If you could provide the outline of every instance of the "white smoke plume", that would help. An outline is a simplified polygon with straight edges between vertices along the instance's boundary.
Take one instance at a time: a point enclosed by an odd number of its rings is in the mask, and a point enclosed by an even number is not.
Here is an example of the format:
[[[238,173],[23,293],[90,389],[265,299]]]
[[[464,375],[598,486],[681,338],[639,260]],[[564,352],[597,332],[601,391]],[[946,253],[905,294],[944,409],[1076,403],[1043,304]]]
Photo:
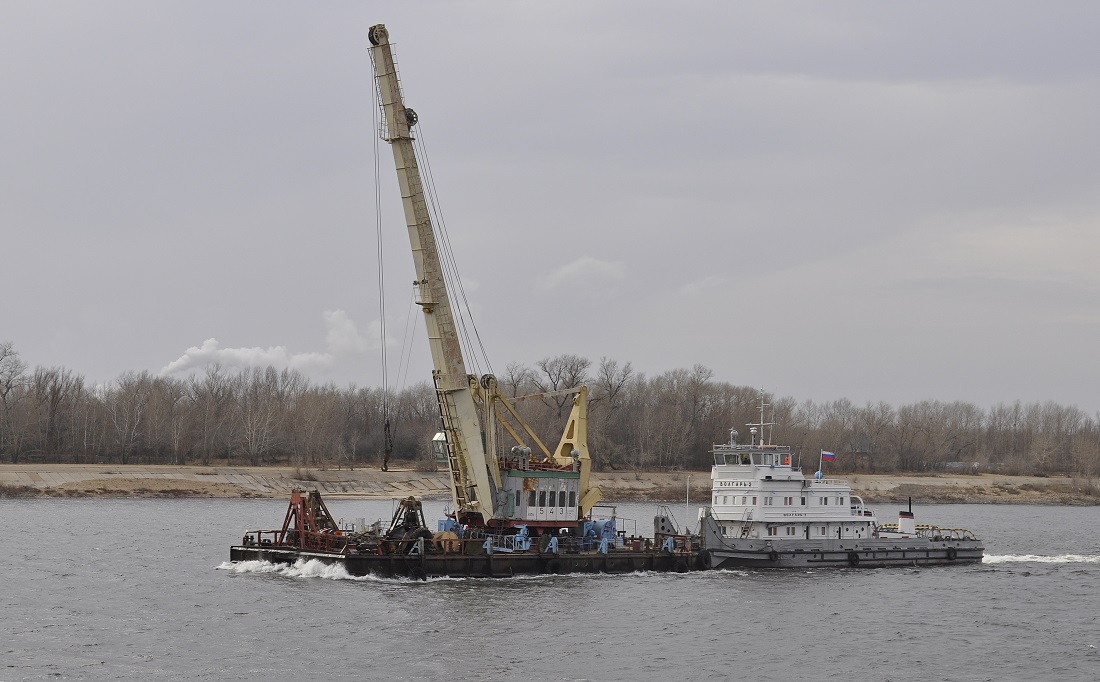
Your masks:
[[[241,370],[250,368],[271,366],[277,369],[295,369],[306,373],[331,367],[338,357],[365,353],[378,347],[378,341],[371,341],[360,333],[354,321],[342,310],[333,310],[322,313],[328,330],[326,338],[327,352],[313,352],[293,353],[286,346],[222,348],[216,338],[208,338],[201,345],[188,348],[183,355],[160,370],[160,375],[189,374],[215,364],[231,370]],[[376,321],[371,326],[377,330],[379,325]]]

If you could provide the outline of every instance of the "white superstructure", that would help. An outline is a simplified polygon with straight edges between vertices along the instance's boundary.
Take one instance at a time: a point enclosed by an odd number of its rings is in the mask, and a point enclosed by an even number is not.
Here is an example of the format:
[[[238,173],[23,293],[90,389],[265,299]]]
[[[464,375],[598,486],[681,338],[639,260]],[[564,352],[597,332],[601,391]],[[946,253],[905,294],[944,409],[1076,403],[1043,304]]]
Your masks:
[[[739,445],[731,439],[731,443],[713,446],[712,496],[709,514],[717,523],[724,538],[842,539],[871,537],[877,524],[874,514],[844,480],[824,477],[806,478],[794,460],[790,447],[759,444]]]

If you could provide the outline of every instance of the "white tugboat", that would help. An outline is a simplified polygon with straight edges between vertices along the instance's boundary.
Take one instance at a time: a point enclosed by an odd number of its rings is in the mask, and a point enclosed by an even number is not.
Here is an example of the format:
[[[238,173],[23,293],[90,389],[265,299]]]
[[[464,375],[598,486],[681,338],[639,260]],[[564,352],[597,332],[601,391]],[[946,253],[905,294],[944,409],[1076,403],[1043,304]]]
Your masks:
[[[844,480],[824,477],[820,468],[810,480],[794,464],[790,447],[766,444],[764,410],[766,406],[762,398],[759,424],[750,424],[751,443],[739,445],[737,431],[731,431],[730,443],[713,446],[712,491],[711,505],[700,510],[701,560],[708,568],[852,566],[871,567],[975,563],[983,560],[984,546],[970,530],[916,524],[911,508],[900,513],[898,524],[880,524],[874,513]]]

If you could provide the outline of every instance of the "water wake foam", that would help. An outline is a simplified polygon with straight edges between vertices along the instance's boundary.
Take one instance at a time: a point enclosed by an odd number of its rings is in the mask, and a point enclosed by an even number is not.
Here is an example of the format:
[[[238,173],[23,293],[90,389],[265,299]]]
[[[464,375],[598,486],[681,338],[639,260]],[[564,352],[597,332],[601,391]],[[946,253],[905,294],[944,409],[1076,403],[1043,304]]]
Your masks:
[[[274,574],[285,577],[300,578],[322,578],[338,580],[351,580],[356,578],[350,575],[342,565],[326,564],[316,559],[304,560],[299,559],[293,565],[277,564],[260,560],[254,560],[235,562],[224,562],[216,568],[237,573]]]
[[[271,574],[291,578],[317,578],[335,580],[346,580],[360,582],[408,583],[416,583],[463,580],[466,578],[430,577],[426,580],[403,577],[385,578],[373,575],[355,576],[349,574],[343,565],[325,563],[315,559],[305,560],[299,559],[293,565],[277,564],[260,560],[253,560],[234,562],[224,562],[215,568],[219,570],[226,570],[234,573]]]
[[[1037,555],[988,555],[983,558],[983,564],[1025,563],[1069,564],[1074,563],[1100,563],[1100,555],[1089,555],[1068,554],[1051,556]]]

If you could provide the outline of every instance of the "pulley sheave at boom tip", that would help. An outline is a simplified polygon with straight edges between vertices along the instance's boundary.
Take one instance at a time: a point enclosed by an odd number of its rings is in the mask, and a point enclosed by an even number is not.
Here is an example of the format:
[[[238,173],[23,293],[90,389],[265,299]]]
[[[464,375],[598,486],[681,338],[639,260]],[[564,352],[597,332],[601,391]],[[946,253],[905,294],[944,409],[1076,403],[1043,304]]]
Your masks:
[[[512,461],[495,457],[492,422],[506,412],[521,422],[514,409],[496,410],[504,401],[496,391],[496,381],[481,382],[467,372],[437,243],[411,133],[419,117],[404,103],[388,30],[380,24],[371,27],[368,32],[379,100],[383,115],[380,137],[390,144],[393,152],[416,274],[417,302],[423,312],[434,368],[433,375],[446,445],[455,512],[464,523],[503,525],[528,521],[530,479],[545,478],[539,485],[562,485],[550,490],[550,500],[571,501],[572,515],[585,515],[600,498],[599,489],[589,487],[590,460],[586,443],[586,391],[580,390],[557,450],[544,452],[544,473],[537,477],[513,475]],[[521,423],[521,428],[533,437],[533,432]],[[519,470],[528,471],[527,463],[520,463]],[[519,433],[505,426],[514,437]]]

